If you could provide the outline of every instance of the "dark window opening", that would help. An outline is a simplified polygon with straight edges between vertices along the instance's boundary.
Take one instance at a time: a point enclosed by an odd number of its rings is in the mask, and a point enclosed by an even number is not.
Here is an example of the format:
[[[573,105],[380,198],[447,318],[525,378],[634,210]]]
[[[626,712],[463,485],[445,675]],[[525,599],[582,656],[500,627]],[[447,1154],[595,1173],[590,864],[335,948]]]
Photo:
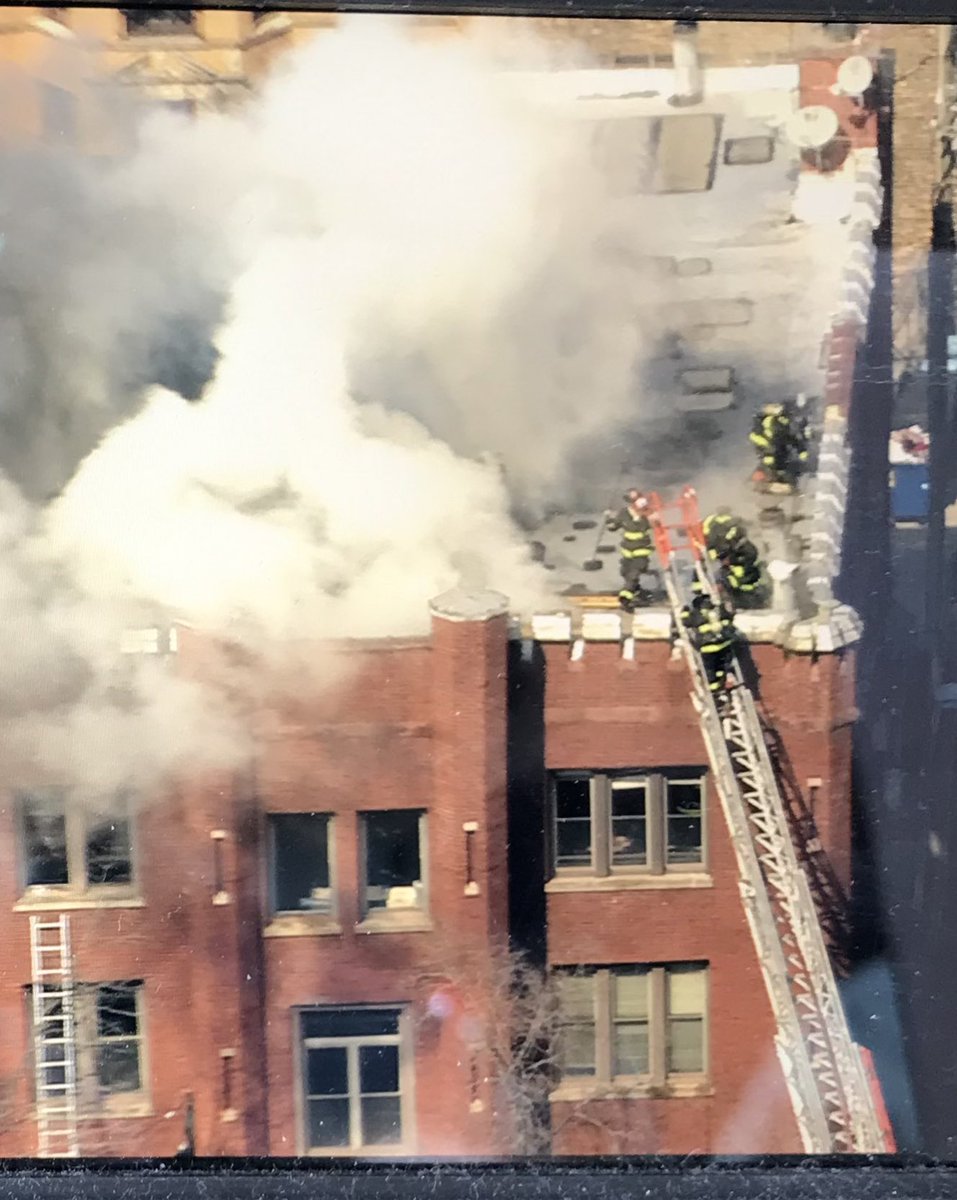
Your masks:
[[[648,788],[645,780],[622,780],[611,782],[611,857],[615,866],[644,866],[647,862],[647,800]]]
[[[67,886],[78,891],[128,885],[133,883],[132,833],[128,799],[120,793],[115,799],[116,812],[93,812],[79,802],[72,802],[64,791],[57,789],[19,793],[17,799],[20,815],[25,887]]]
[[[272,847],[273,910],[278,913],[303,912],[330,914],[333,910],[329,860],[330,818],[327,814],[306,813],[302,814],[272,814],[269,818]]]
[[[617,873],[660,874],[671,871],[688,871],[704,866],[704,773],[695,768],[643,773],[557,773],[551,780],[551,832],[553,848],[553,868],[556,874],[606,876]]]
[[[365,905],[367,910],[388,909],[425,909],[425,899],[422,866],[421,834],[424,817],[419,810],[394,810],[365,814],[363,818],[365,835]]]
[[[92,886],[108,884],[128,884],[132,881],[131,844],[129,822],[125,817],[92,818],[87,826],[86,839],[86,859],[87,881]]]
[[[587,777],[558,777],[555,782],[555,828],[556,862],[560,867],[588,867],[591,863],[592,848],[591,827],[591,801],[590,782]]]
[[[143,1033],[141,1011],[142,981],[124,981],[110,983],[74,985],[73,1040],[75,1045],[77,1099],[80,1112],[98,1112],[142,1101],[144,1089],[142,1058]],[[39,1050],[42,1062],[51,1064],[43,1068],[44,1085],[53,1087],[66,1082],[63,1041],[69,1029],[61,1001],[44,993],[39,1000],[42,1011],[42,1023],[39,1027]],[[31,1002],[31,1025],[35,1015],[32,1010],[32,988],[26,992]]]
[[[398,1010],[321,1009],[302,1012],[304,1134],[308,1150],[353,1149],[400,1145],[404,1137],[402,1067],[402,1052]]]
[[[121,9],[128,35],[146,34],[150,35],[179,34],[192,32],[195,24],[195,14],[189,9],[145,9]]]
[[[699,864],[702,860],[703,834],[702,781],[698,779],[670,779],[665,782],[667,835],[666,846],[666,863],[671,864]]]
[[[34,793],[20,797],[26,869],[26,886],[66,885],[69,881],[65,807],[62,793]]]
[[[138,994],[140,985],[135,983],[117,983],[98,986],[96,990],[96,1040],[97,1076],[101,1090],[110,1094],[135,1092],[141,1089],[139,1020],[138,1009]]]

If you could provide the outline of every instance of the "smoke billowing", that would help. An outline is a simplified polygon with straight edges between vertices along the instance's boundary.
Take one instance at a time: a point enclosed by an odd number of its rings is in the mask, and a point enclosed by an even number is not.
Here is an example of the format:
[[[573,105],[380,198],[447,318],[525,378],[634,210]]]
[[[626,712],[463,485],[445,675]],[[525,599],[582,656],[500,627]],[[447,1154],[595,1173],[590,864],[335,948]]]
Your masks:
[[[495,586],[520,610],[544,601],[545,575],[532,562],[511,513],[546,506],[569,491],[563,472],[574,446],[634,408],[642,346],[636,315],[645,281],[634,265],[643,235],[633,211],[621,212],[595,160],[589,122],[534,101],[523,76],[503,69],[487,46],[411,43],[380,19],[355,18],[292,58],[243,113],[183,122],[163,115],[143,129],[135,153],[109,166],[36,155],[3,193],[5,246],[0,258],[0,465],[10,481],[0,629],[17,631],[17,654],[0,649],[0,691],[17,700],[5,755],[71,769],[98,787],[161,772],[190,756],[228,762],[239,735],[202,713],[196,691],[142,667],[119,702],[111,698],[111,666],[127,603],[157,605],[218,634],[250,639],[260,650],[292,638],[391,635],[424,629],[429,597],[451,586]],[[116,779],[102,780],[104,757]]]

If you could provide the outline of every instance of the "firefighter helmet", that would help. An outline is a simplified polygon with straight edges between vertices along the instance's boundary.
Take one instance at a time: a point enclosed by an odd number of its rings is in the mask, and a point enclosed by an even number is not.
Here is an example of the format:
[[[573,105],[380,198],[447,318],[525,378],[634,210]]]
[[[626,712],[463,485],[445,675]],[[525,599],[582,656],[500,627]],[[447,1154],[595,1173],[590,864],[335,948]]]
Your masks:
[[[636,489],[629,489],[625,494],[624,499],[629,505],[641,509],[646,509],[648,506],[647,498],[641,492]]]

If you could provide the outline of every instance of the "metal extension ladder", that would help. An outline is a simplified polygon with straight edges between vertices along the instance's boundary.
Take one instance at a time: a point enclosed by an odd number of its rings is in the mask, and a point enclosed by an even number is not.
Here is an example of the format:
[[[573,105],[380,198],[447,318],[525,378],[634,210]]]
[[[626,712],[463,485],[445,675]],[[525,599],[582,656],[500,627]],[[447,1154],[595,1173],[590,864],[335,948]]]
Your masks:
[[[860,1051],[852,1040],[808,883],[795,851],[785,809],[753,699],[735,662],[738,685],[729,693],[720,713],[708,686],[704,665],[681,618],[685,589],[680,567],[692,573],[715,600],[719,594],[709,562],[694,489],[685,487],[677,504],[664,504],[657,495],[652,497],[651,519],[664,582],[681,648],[693,680],[692,694],[738,864],[742,899],[776,1021],[776,1046],[806,1153],[879,1153],[888,1148]],[[676,510],[677,520],[668,520],[669,510]]]
[[[30,917],[33,1030],[38,1156],[42,1158],[77,1157],[79,1153],[75,994],[72,964],[69,915],[61,914],[54,918],[35,915]]]

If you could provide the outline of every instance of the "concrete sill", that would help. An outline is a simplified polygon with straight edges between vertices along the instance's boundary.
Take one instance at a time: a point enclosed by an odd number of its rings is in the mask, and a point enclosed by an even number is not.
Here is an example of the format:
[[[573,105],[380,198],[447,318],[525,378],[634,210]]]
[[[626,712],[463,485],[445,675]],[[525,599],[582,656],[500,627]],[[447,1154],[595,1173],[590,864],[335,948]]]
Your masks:
[[[684,1099],[706,1098],[714,1095],[714,1087],[708,1079],[696,1078],[655,1085],[642,1081],[624,1082],[618,1084],[589,1081],[564,1082],[548,1096],[551,1103],[611,1100]]]
[[[422,913],[406,914],[393,913],[388,916],[382,916],[368,917],[355,925],[355,931],[359,934],[385,934],[430,932],[435,928],[430,919]]]
[[[289,917],[278,916],[263,928],[263,937],[270,938],[313,936],[329,936],[342,935],[342,926],[335,920],[327,916],[311,916],[298,915]]]
[[[675,872],[670,874],[656,875],[565,876],[557,876],[547,882],[544,888],[547,894],[590,892],[647,891],[697,889],[709,889],[714,887],[711,874],[693,872],[683,873]]]
[[[146,902],[142,897],[132,896],[83,896],[64,894],[58,897],[48,893],[42,896],[38,895],[21,898],[13,907],[13,912],[41,912],[98,909],[125,909],[146,908]]]

